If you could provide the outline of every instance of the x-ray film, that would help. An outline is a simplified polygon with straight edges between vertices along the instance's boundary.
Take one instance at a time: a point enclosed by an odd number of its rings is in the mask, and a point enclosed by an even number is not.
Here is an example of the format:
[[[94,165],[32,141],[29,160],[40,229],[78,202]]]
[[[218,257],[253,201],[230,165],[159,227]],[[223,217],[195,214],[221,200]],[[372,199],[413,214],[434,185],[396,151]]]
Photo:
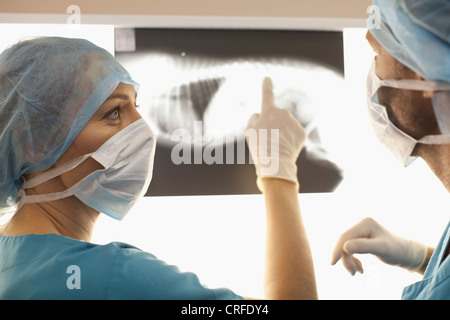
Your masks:
[[[255,170],[245,142],[245,129],[250,115],[260,112],[262,79],[267,75],[273,79],[275,100],[278,107],[289,109],[305,128],[309,137],[297,161],[300,192],[332,192],[342,181],[343,175],[339,165],[334,161],[321,141],[319,116],[326,116],[326,108],[337,107],[343,82],[343,48],[341,32],[282,31],[257,30],[196,30],[174,29],[135,29],[135,52],[116,52],[116,57],[141,85],[138,100],[141,114],[150,124],[158,138],[152,182],[147,195],[172,195],[249,194],[257,193]],[[330,105],[334,95],[335,106]]]

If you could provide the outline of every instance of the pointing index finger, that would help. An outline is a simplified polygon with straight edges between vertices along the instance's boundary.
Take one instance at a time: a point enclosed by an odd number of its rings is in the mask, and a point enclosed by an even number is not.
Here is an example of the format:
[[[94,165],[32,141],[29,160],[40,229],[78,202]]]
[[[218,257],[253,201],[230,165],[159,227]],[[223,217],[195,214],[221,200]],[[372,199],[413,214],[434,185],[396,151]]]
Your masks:
[[[263,81],[262,90],[262,112],[268,111],[271,108],[275,107],[272,81],[270,77],[265,77]]]

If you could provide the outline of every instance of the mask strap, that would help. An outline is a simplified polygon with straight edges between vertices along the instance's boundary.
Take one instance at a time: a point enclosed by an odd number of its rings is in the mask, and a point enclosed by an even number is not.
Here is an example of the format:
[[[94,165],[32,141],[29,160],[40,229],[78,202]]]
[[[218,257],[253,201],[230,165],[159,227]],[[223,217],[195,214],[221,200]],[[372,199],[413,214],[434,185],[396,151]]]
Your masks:
[[[31,179],[26,181],[22,184],[21,189],[26,189],[34,187],[50,180],[77,167],[79,165],[92,155],[91,153],[69,161],[60,166],[43,173]]]
[[[30,195],[26,195],[24,190],[22,188],[19,193],[20,202],[17,211],[23,206],[23,204],[35,203],[48,202],[63,199],[69,197],[73,195],[73,193],[71,189],[64,190],[64,191],[46,194]]]
[[[24,204],[46,202],[58,200],[71,196],[73,193],[71,189],[69,189],[59,192],[47,194],[29,195],[25,194],[25,189],[31,188],[35,186],[39,185],[75,168],[83,162],[93,154],[91,153],[69,161],[60,166],[50,170],[23,183],[21,187],[18,191],[19,204],[15,212],[19,211]]]
[[[439,82],[419,80],[405,79],[400,80],[396,80],[390,79],[382,80],[377,76],[379,80],[379,86],[385,86],[394,88],[410,90],[425,91],[443,91],[450,90],[450,84],[446,82]]]
[[[417,140],[418,143],[427,144],[450,144],[450,135],[429,135]]]
[[[399,80],[391,79],[386,79],[382,80],[376,73],[375,68],[376,65],[375,60],[372,63],[369,73],[372,77],[372,92],[375,93],[380,87],[385,86],[400,89],[412,90],[423,91],[450,91],[450,83],[446,82],[438,81],[429,81],[423,80],[403,79]]]

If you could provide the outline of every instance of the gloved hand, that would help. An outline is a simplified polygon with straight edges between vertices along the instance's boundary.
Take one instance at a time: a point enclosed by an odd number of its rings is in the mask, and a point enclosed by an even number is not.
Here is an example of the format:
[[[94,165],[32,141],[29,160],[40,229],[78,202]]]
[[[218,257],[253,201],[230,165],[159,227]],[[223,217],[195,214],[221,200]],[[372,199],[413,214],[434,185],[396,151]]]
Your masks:
[[[355,253],[362,254],[370,253],[375,255],[382,261],[388,264],[402,267],[412,271],[418,271],[423,265],[426,260],[427,254],[427,247],[423,244],[413,241],[404,239],[393,234],[384,228],[371,218],[366,218],[361,221],[341,235],[333,251],[331,264],[333,265],[341,258],[345,268],[353,275],[357,272],[363,273],[362,263],[353,256]]]
[[[306,138],[306,134],[304,129],[300,123],[293,117],[289,110],[279,108],[275,106],[273,93],[272,82],[270,78],[265,78],[263,82],[262,91],[262,109],[260,114],[254,114],[249,120],[246,133],[247,141],[249,148],[256,170],[258,188],[263,192],[263,188],[261,183],[261,179],[271,177],[291,181],[296,184],[298,190],[299,186],[297,175],[297,169],[296,162],[300,152],[304,145]]]

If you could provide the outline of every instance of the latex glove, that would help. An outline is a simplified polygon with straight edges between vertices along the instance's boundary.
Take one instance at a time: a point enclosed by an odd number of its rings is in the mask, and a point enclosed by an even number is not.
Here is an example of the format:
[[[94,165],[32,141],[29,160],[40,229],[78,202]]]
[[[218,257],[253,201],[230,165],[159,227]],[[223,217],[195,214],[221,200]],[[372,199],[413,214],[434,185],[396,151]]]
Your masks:
[[[382,261],[388,264],[402,267],[412,271],[418,271],[423,265],[427,256],[427,247],[423,244],[413,241],[404,239],[393,234],[380,225],[374,220],[370,218],[365,218],[354,226],[341,235],[333,251],[331,264],[333,265],[340,259],[347,270],[353,275],[357,272],[363,273],[362,263],[352,255],[357,254],[364,254],[369,253],[375,255]]]
[[[305,131],[301,124],[293,117],[289,110],[279,108],[275,106],[273,93],[272,82],[270,78],[265,78],[262,87],[262,108],[260,114],[254,114],[249,120],[246,132],[247,143],[256,169],[257,181],[258,188],[263,192],[263,188],[261,183],[261,179],[270,177],[282,179],[290,181],[296,184],[299,189],[296,161],[304,145],[306,137]]]

